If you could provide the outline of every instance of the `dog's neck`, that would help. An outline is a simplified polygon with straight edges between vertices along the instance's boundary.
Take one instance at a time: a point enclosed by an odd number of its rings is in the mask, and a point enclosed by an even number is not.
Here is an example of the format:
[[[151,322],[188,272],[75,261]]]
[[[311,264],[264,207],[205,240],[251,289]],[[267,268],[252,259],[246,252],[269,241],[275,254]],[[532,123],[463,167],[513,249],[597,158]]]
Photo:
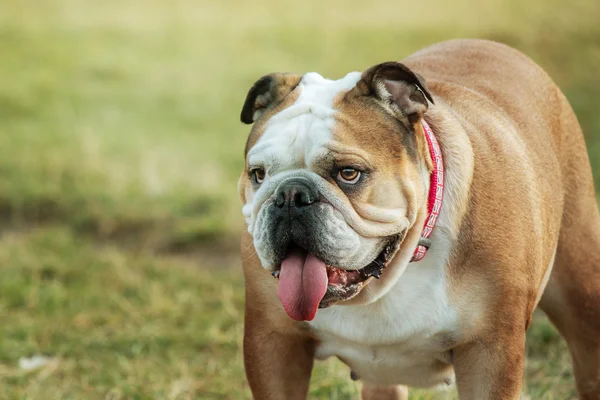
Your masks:
[[[418,245],[422,230],[427,218],[427,201],[422,205],[417,213],[417,217],[413,227],[409,229],[395,256],[387,267],[381,279],[372,282],[356,297],[346,303],[351,304],[367,304],[375,302],[387,293],[398,281],[408,268],[430,268],[432,263],[437,265],[436,268],[445,268],[449,258],[451,250],[458,237],[460,225],[467,208],[469,192],[473,175],[473,150],[468,136],[460,121],[449,107],[441,100],[436,100],[436,104],[431,106],[425,115],[428,124],[434,133],[444,157],[444,203],[437,220],[435,229],[431,234],[430,250],[420,263],[411,263],[415,250]],[[429,171],[423,162],[423,178],[427,186],[427,194],[429,189]]]
[[[459,228],[467,207],[470,187],[473,178],[474,162],[473,149],[469,138],[464,128],[451,109],[441,100],[436,100],[436,104],[427,111],[425,118],[434,133],[443,154],[444,172],[444,195],[443,206],[436,224],[436,231],[444,230],[453,239],[457,238]],[[432,247],[434,244],[436,234],[432,234]]]

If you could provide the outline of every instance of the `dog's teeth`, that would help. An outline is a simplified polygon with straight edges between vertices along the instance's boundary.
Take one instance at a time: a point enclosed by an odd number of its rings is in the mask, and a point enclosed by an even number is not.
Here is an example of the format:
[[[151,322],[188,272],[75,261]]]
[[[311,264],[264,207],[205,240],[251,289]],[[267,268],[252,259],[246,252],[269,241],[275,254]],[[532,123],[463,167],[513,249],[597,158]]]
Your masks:
[[[380,270],[376,270],[371,273],[371,276],[376,277],[374,278],[379,279],[381,274],[381,271]]]
[[[276,270],[272,272],[272,276],[275,278],[278,278],[279,276],[280,270]]]

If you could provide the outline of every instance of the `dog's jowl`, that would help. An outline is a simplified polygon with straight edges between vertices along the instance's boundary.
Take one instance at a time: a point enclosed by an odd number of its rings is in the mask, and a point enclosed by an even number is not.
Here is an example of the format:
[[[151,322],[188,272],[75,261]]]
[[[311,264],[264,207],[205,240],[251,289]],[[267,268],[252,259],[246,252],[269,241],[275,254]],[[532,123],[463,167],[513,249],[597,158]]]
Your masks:
[[[579,398],[600,400],[600,222],[589,161],[579,123],[563,94],[542,69],[518,51],[497,43],[474,40],[456,40],[428,47],[399,62],[387,62],[331,81],[314,72],[303,75],[275,73],[262,77],[250,89],[241,113],[242,122],[252,125],[245,152],[245,167],[238,185],[247,227],[241,242],[246,288],[244,359],[249,384],[255,399],[306,399],[313,360],[337,356],[362,383],[363,399],[407,399],[407,386],[422,387],[456,384],[461,399],[518,399],[521,391],[526,333],[533,311],[539,304],[567,340],[572,357]]]

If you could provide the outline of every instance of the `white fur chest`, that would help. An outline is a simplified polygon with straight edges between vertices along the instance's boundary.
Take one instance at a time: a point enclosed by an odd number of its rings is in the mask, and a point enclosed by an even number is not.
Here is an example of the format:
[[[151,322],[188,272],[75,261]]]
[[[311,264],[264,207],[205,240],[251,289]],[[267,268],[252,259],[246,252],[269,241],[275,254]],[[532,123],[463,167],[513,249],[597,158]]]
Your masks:
[[[362,380],[377,384],[407,384],[411,386],[429,386],[453,383],[454,375],[448,350],[452,340],[457,337],[457,316],[448,299],[444,272],[439,262],[440,257],[432,250],[422,261],[410,264],[405,272],[386,295],[372,304],[362,305],[335,306],[318,311],[315,319],[310,325],[319,340],[316,357],[321,360],[335,355],[349,366]]]

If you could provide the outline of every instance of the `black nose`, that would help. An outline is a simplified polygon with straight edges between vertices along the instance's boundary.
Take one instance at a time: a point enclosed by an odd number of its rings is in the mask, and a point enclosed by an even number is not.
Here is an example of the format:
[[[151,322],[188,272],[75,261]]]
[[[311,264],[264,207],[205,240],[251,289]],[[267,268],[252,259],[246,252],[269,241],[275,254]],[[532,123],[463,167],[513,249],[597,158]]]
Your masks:
[[[275,206],[280,209],[295,207],[297,208],[309,206],[317,201],[317,193],[310,183],[304,179],[298,178],[291,178],[281,183],[276,192]]]

